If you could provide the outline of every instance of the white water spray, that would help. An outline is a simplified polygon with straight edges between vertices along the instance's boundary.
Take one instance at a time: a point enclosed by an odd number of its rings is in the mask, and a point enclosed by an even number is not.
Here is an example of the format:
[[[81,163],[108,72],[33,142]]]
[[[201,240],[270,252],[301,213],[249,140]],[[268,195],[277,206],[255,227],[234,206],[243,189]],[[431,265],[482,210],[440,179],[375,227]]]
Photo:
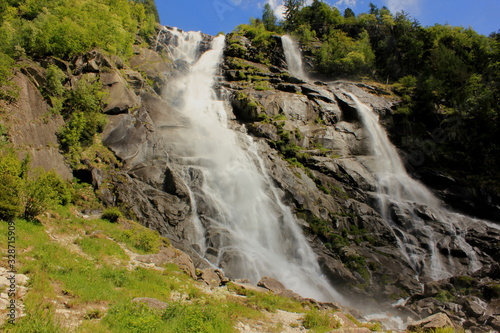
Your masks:
[[[319,300],[342,301],[341,297],[330,285],[322,274],[313,252],[288,208],[279,199],[278,194],[259,154],[257,145],[249,135],[228,129],[226,102],[218,99],[213,87],[224,47],[224,36],[217,36],[212,43],[212,49],[206,52],[195,62],[196,54],[187,62],[194,62],[189,73],[174,83],[175,89],[169,89],[169,93],[181,96],[180,111],[188,119],[188,126],[176,128],[170,139],[175,155],[180,156],[186,166],[185,174],[186,182],[191,188],[192,207],[197,210],[193,219],[197,235],[203,235],[203,244],[198,244],[201,249],[208,249],[202,254],[216,266],[222,267],[228,275],[234,278],[249,278],[254,284],[263,276],[275,277],[288,288],[306,297],[311,297]],[[179,43],[194,44],[199,38],[179,38]],[[184,49],[190,50],[197,45],[178,45]],[[193,54],[185,51],[176,54]]]
[[[439,228],[440,233],[446,233],[451,239],[455,247],[466,253],[469,259],[469,273],[481,268],[481,264],[478,260],[474,250],[466,241],[463,236],[467,228],[467,221],[472,221],[468,217],[448,211],[442,206],[440,201],[422,184],[409,176],[396,149],[390,142],[384,129],[379,123],[377,115],[369,107],[362,103],[353,94],[348,94],[356,104],[357,109],[368,135],[371,150],[375,160],[375,173],[378,180],[377,194],[382,216],[391,226],[401,251],[407,261],[418,274],[424,266],[428,266],[431,279],[436,280],[449,277],[458,274],[452,262],[446,263],[446,257],[439,254],[439,249],[435,236],[436,232],[435,228]],[[402,221],[412,221],[404,225],[398,225],[395,220]],[[420,243],[424,239],[428,242],[424,245]],[[433,226],[430,220],[436,221]],[[404,217],[394,219],[394,216]]]
[[[307,76],[303,68],[302,56],[299,48],[295,41],[288,35],[285,35],[281,37],[284,52],[289,72],[293,75],[301,79],[307,80]]]

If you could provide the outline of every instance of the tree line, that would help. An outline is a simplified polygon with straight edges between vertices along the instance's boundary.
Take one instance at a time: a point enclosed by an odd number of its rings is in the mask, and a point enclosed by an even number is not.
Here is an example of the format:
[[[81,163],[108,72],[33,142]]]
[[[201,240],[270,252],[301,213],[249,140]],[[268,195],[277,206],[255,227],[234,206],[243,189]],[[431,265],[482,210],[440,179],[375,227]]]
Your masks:
[[[399,120],[406,123],[408,128],[413,124],[423,124],[424,130],[413,134],[421,137],[414,140],[400,140],[402,145],[409,149],[413,149],[411,142],[427,138],[434,128],[441,128],[445,130],[452,117],[460,120],[453,125],[452,140],[440,146],[439,158],[431,161],[443,167],[455,168],[459,164],[464,171],[491,176],[498,174],[500,163],[500,30],[488,36],[481,35],[472,29],[442,24],[425,27],[405,12],[392,13],[387,7],[379,8],[371,3],[369,12],[356,15],[350,7],[343,11],[320,0],[314,0],[311,5],[305,6],[303,0],[286,0],[285,20],[279,21],[268,4],[264,7],[262,19],[253,20],[252,26],[278,34],[291,34],[300,42],[303,53],[313,61],[313,76],[332,79],[360,79],[371,80],[391,85],[393,91],[402,98],[396,112]]]

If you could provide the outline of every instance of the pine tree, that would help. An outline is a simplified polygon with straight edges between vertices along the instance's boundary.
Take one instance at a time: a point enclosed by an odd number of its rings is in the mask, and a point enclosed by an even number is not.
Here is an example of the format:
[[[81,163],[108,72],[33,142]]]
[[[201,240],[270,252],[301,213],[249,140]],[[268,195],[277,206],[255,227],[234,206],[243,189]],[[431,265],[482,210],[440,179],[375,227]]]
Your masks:
[[[286,8],[285,12],[286,26],[287,30],[291,31],[295,29],[299,24],[298,19],[298,15],[300,10],[304,4],[306,0],[286,0],[284,4],[285,8]]]
[[[264,7],[262,16],[262,20],[267,31],[275,31],[276,29],[277,18],[274,13],[270,4],[266,3]]]

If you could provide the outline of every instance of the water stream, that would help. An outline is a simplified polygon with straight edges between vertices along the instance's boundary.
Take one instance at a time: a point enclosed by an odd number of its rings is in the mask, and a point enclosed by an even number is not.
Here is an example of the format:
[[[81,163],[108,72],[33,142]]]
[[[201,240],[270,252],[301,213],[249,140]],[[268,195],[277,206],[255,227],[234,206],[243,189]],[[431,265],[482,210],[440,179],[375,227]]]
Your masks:
[[[288,35],[285,35],[281,37],[284,52],[289,71],[292,75],[304,80],[307,80],[307,76],[304,70],[303,65],[302,56],[299,48],[296,42]]]
[[[315,255],[289,209],[282,203],[260,156],[257,143],[242,130],[231,129],[228,120],[229,105],[214,88],[220,63],[222,58],[225,39],[223,35],[214,38],[210,50],[200,55],[196,52],[200,39],[184,32],[174,31],[177,35],[176,42],[183,51],[170,53],[174,56],[183,56],[182,60],[192,64],[188,73],[170,83],[167,100],[178,99],[174,104],[186,119],[186,126],[178,128],[175,135],[177,144],[173,144],[174,154],[180,157],[185,165],[184,174],[185,182],[190,188],[190,195],[194,212],[193,220],[196,235],[190,238],[198,240],[200,253],[215,266],[222,267],[227,275],[233,278],[247,278],[255,284],[262,276],[275,277],[288,288],[306,297],[311,297],[319,300],[342,301],[341,297],[322,274]]]
[[[380,124],[376,113],[369,107],[361,102],[352,94],[348,94],[355,103],[365,129],[375,164],[374,172],[378,180],[377,189],[377,196],[381,215],[390,225],[396,237],[400,251],[417,274],[421,273],[425,267],[429,277],[434,280],[446,278],[461,273],[451,260],[450,256],[441,254],[445,244],[439,244],[436,236],[445,234],[451,242],[445,252],[451,252],[450,246],[466,254],[468,258],[468,272],[474,272],[482,267],[473,249],[466,241],[464,236],[471,218],[449,211],[443,207],[439,199],[427,188],[423,184],[409,176],[397,151],[390,141],[384,129]]]

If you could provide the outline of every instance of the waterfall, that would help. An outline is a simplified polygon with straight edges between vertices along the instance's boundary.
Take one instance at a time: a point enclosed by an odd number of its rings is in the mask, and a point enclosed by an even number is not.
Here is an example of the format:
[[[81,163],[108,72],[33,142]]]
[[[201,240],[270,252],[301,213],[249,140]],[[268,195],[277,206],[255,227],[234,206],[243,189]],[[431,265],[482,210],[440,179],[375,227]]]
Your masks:
[[[301,53],[297,45],[291,37],[287,35],[281,37],[284,52],[289,72],[293,75],[297,77],[305,80],[307,76],[303,68],[303,63]]]
[[[227,275],[233,278],[248,278],[254,284],[263,276],[275,277],[288,288],[306,297],[311,297],[319,300],[340,301],[341,297],[329,284],[322,274],[314,254],[290,210],[280,201],[278,193],[259,153],[257,143],[240,128],[233,130],[227,116],[231,110],[228,102],[221,98],[224,94],[215,90],[216,81],[219,65],[222,59],[225,37],[220,35],[212,40],[211,49],[201,55],[190,50],[197,49],[201,39],[188,34],[176,32],[178,47],[185,51],[170,53],[174,55],[191,55],[187,62],[192,64],[188,73],[169,83],[167,100],[179,98],[174,104],[186,120],[184,125],[173,129],[166,140],[171,145],[172,153],[184,167],[185,182],[189,186],[193,212],[193,223],[196,235],[190,238],[200,242],[197,247],[202,255],[215,266],[223,268]]]
[[[413,269],[418,273],[422,272],[424,267],[428,267],[429,277],[434,280],[446,278],[461,273],[448,256],[443,255],[439,252],[446,244],[439,244],[435,236],[444,234],[450,237],[452,245],[466,254],[469,260],[467,270],[472,273],[482,267],[473,248],[466,241],[464,237],[468,222],[474,220],[465,216],[449,211],[442,206],[440,200],[428,189],[422,184],[409,176],[396,149],[391,143],[383,127],[379,124],[378,117],[372,109],[360,102],[353,94],[348,94],[354,101],[367,134],[372,154],[375,160],[374,172],[378,180],[377,196],[381,215],[390,225],[398,242],[399,249]],[[422,244],[425,239],[426,244]]]

